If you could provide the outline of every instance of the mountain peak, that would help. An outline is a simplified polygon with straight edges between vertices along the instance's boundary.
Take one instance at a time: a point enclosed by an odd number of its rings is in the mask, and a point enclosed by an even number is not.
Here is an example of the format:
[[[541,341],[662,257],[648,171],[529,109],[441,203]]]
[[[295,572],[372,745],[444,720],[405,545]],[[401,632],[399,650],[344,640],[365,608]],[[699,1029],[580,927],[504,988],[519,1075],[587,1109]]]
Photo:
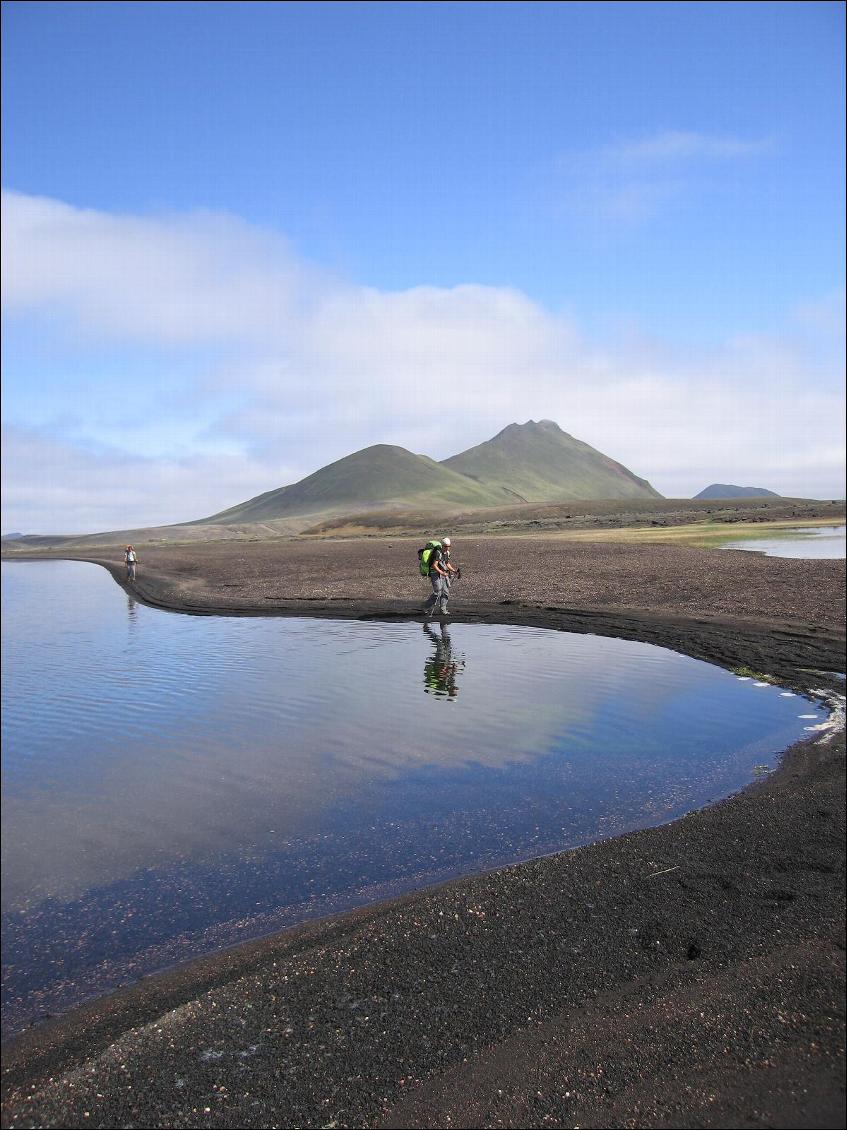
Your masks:
[[[552,420],[543,419],[510,424],[490,440],[446,460],[441,464],[491,489],[500,490],[519,501],[532,502],[598,498],[661,497],[649,484],[612,459],[565,432]]]
[[[761,487],[754,487],[740,486],[733,484],[712,484],[693,497],[698,500],[721,499],[747,497],[767,497],[776,498],[780,496],[774,492]]]
[[[515,422],[507,426],[505,431],[514,430],[550,430],[561,431],[559,425],[554,421],[547,419],[540,419],[537,421],[531,419],[522,424]]]
[[[555,421],[544,419],[536,421],[531,419],[522,424],[515,422],[508,425],[489,442],[493,442],[502,437],[511,437],[516,438],[520,436],[530,437],[545,434],[560,436],[566,435]]]
[[[264,493],[201,521],[220,523],[258,521],[308,514],[356,511],[390,504],[395,506],[428,504],[453,508],[464,505],[489,506],[502,501],[502,494],[464,477],[425,455],[417,455],[398,445],[377,443],[340,458],[294,484]]]

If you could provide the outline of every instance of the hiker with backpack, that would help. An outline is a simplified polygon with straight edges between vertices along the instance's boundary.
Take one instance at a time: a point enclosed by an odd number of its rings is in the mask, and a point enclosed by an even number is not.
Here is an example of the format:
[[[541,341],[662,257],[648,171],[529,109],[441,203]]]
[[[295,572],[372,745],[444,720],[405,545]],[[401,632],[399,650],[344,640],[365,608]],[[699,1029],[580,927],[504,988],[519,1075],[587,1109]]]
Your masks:
[[[438,609],[440,616],[449,616],[447,605],[449,599],[451,582],[454,576],[459,577],[461,572],[450,563],[451,540],[448,536],[440,540],[431,540],[419,553],[421,575],[428,576],[432,586],[433,592],[424,604],[425,613],[430,617]]]
[[[132,545],[127,545],[124,556],[125,560],[127,580],[135,582],[136,578],[138,560],[136,552]]]

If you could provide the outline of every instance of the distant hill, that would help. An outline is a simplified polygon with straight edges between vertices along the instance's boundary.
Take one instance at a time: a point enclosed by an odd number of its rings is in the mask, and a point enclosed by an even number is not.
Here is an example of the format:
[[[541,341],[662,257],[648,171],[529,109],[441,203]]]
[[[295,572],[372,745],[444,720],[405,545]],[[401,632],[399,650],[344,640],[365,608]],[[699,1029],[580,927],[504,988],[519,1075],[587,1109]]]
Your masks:
[[[18,540],[26,536],[22,533],[18,532],[10,532],[1,536],[1,540],[5,541]]]
[[[583,499],[662,498],[649,484],[612,459],[562,431],[553,421],[510,425],[491,440],[439,463],[398,446],[380,444],[358,451],[323,468],[295,484],[272,490],[200,521],[217,524],[271,520],[299,515],[344,514],[375,507],[442,507],[454,510],[530,502]]]
[[[423,455],[416,455],[399,446],[379,444],[351,454],[319,470],[295,484],[269,491],[201,521],[215,523],[262,521],[289,516],[347,511],[377,505],[401,506],[418,504],[424,500],[430,505],[442,505],[452,508],[496,505],[505,498],[503,492],[487,488]]]
[[[718,499],[756,497],[778,498],[782,496],[761,487],[744,487],[728,484],[712,484],[693,497],[697,499]]]
[[[468,477],[490,490],[502,491],[514,502],[541,502],[559,500],[654,498],[663,497],[646,480],[638,477],[621,464],[565,432],[551,420],[530,421],[522,425],[511,424],[490,440],[443,461],[442,465]]]
[[[295,483],[270,490],[211,516],[176,525],[78,535],[33,535],[4,538],[4,542],[16,540],[21,549],[65,545],[88,547],[114,543],[164,543],[252,536],[287,536],[340,516],[369,512],[429,511],[444,514],[539,503],[600,500],[662,499],[649,483],[599,451],[565,433],[551,420],[510,425],[490,440],[441,462],[394,445],[378,444],[347,455]]]

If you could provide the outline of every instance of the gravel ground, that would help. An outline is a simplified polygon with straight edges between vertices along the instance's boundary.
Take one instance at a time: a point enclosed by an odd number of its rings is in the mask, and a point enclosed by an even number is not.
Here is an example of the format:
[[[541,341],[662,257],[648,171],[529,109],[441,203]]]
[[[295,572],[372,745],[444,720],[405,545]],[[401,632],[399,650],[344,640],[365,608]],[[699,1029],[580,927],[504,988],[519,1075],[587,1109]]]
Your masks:
[[[170,971],[34,1029],[4,1050],[4,1126],[193,1127],[482,1127],[835,1127],[844,1122],[844,736],[834,728],[788,751],[778,772],[734,797],[660,828],[452,883],[272,936]],[[647,640],[732,666],[743,664],[835,702],[844,682],[828,672],[844,671],[844,562],[779,560],[742,552],[571,544],[545,539],[487,538],[455,546],[465,573],[451,601],[456,619],[536,624]],[[409,618],[427,591],[415,574],[415,541],[280,541],[144,549],[136,595],[149,603],[187,611]],[[100,560],[119,577],[116,561]]]
[[[793,620],[804,627],[841,626],[844,621],[844,562],[770,558],[747,551],[705,550],[666,545],[624,545],[569,542],[552,538],[492,536],[454,543],[453,559],[462,566],[462,580],[456,584],[451,609],[458,616],[476,606],[508,601],[581,610],[622,609],[671,616],[745,617],[760,620]],[[302,611],[303,605],[338,604],[331,614],[358,614],[363,606],[410,614],[430,591],[427,582],[417,574],[417,539],[322,541],[276,539],[262,542],[231,541],[182,547],[143,547],[136,594],[152,603],[195,611]],[[120,572],[118,555],[91,557]]]

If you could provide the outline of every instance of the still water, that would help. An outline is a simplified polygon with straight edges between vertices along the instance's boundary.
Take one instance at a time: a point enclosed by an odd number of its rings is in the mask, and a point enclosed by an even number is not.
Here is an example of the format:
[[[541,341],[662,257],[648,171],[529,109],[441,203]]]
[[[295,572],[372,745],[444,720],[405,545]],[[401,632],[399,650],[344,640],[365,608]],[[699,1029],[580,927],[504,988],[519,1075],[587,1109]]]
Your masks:
[[[302,920],[459,875],[664,822],[743,786],[826,714],[806,700],[653,645],[517,627],[180,616],[137,605],[97,566],[75,562],[3,563],[3,995],[8,1030],[190,956]]]
[[[768,556],[808,560],[823,559],[844,559],[847,552],[847,541],[845,541],[845,527],[822,527],[800,528],[782,531],[777,537],[746,539],[736,542],[726,542],[721,545],[721,549],[738,549],[758,552]]]

